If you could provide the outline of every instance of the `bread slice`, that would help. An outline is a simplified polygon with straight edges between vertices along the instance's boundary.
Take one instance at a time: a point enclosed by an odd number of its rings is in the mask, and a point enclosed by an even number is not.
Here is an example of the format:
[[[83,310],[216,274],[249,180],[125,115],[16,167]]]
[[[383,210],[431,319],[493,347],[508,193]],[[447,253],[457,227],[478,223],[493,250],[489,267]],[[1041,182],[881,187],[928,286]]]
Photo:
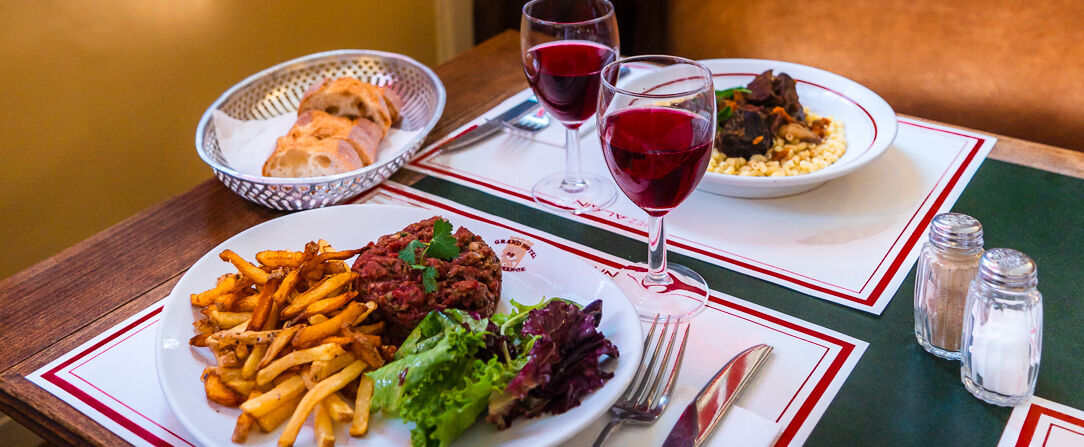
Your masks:
[[[355,121],[344,139],[353,145],[358,155],[365,165],[368,166],[376,161],[379,145],[382,138],[382,131],[381,127],[372,121],[364,118]]]
[[[336,79],[327,79],[312,86],[304,95],[299,105],[299,113],[309,110],[320,110],[332,115],[343,117],[353,120],[364,118],[371,120],[381,128],[381,139],[399,117],[400,103],[397,96],[392,93],[393,97],[390,101],[385,98],[385,92],[391,92],[353,78],[344,77]]]
[[[331,115],[319,110],[309,110],[298,113],[298,118],[286,135],[297,140],[303,137],[309,137],[317,139],[336,138],[344,138],[348,136],[350,132],[350,128],[354,126],[354,122],[348,118]]]
[[[319,110],[308,110],[301,113],[298,119],[287,135],[278,139],[275,150],[265,163],[263,169],[263,175],[277,177],[309,177],[331,175],[358,169],[374,162],[381,137],[379,126],[367,119],[360,119],[356,122],[346,118],[331,115]]]
[[[285,136],[279,138],[275,150],[265,163],[262,172],[264,176],[277,177],[315,177],[332,175],[359,169],[365,166],[352,145],[344,139],[332,138],[320,140],[309,138],[298,140]]]
[[[392,124],[398,123],[401,119],[402,101],[400,97],[395,92],[385,86],[384,88],[381,88],[385,104],[387,107],[391,116]]]

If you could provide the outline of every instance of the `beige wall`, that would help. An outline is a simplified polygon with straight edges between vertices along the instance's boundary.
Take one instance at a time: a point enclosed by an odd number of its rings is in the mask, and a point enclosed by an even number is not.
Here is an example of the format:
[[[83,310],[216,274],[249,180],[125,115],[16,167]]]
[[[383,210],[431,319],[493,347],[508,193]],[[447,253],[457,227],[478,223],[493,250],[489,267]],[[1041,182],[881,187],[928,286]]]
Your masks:
[[[194,152],[194,130],[201,114],[224,90],[249,75],[284,60],[319,51],[342,48],[366,48],[404,53],[432,66],[438,60],[436,10],[442,0],[269,1],[211,0],[97,0],[59,1],[0,1],[0,173],[0,278],[6,277],[143,209],[209,178],[211,173]]]

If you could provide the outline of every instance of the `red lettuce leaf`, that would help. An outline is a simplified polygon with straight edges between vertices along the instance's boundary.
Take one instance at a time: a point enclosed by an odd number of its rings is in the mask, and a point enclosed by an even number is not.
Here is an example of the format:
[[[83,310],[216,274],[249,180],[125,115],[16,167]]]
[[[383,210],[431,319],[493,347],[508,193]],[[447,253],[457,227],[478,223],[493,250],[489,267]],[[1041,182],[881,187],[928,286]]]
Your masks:
[[[543,307],[531,310],[523,324],[522,335],[526,337],[537,337],[528,354],[528,361],[507,387],[502,395],[491,400],[487,419],[502,429],[508,427],[518,417],[532,418],[545,413],[562,413],[580,404],[584,396],[601,387],[614,374],[601,369],[601,357],[618,358],[618,349],[596,329],[601,319],[601,301],[597,300],[583,308],[562,300],[552,300]]]

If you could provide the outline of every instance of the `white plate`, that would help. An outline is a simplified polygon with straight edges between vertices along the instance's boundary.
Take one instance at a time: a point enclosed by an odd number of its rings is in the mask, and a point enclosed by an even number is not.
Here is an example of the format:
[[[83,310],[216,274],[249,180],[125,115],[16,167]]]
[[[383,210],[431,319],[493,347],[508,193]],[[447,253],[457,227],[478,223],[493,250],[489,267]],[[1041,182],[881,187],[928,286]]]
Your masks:
[[[236,235],[209,252],[193,265],[174,288],[165,305],[157,340],[156,359],[159,378],[169,405],[183,425],[201,445],[233,446],[230,437],[240,410],[211,403],[207,400],[199,377],[204,367],[214,363],[206,348],[191,348],[187,342],[194,335],[192,324],[200,315],[189,303],[189,294],[210,288],[219,275],[235,272],[231,265],[218,259],[218,254],[227,247],[250,261],[258,251],[269,249],[301,249],[306,242],[323,238],[337,248],[355,248],[433,215],[430,210],[384,205],[344,205],[295,213],[260,224]],[[585,427],[614,403],[633,377],[641,355],[643,335],[640,320],[628,299],[608,278],[583,261],[562,250],[539,242],[532,246],[535,257],[527,257],[518,265],[523,271],[503,272],[502,297],[498,312],[509,311],[508,298],[533,305],[545,297],[562,297],[585,304],[597,299],[603,300],[603,317],[599,329],[618,347],[620,354],[614,376],[602,388],[587,396],[581,405],[563,414],[516,421],[508,430],[498,431],[489,423],[477,423],[458,440],[456,445],[542,446],[559,444]],[[350,438],[347,423],[336,423],[336,445],[410,445],[408,428],[399,419],[374,415],[369,435],[362,438]],[[504,246],[493,245],[494,241],[516,235],[508,230],[488,224],[455,217],[449,220],[456,227],[465,226],[500,252]],[[274,446],[282,428],[267,435],[254,428],[245,446]],[[311,445],[313,441],[311,416],[294,445]]]
[[[757,75],[769,69],[786,73],[797,81],[796,88],[801,104],[819,115],[833,117],[843,122],[847,141],[846,153],[839,160],[825,168],[811,173],[785,177],[750,177],[707,172],[697,188],[710,192],[734,197],[757,198],[778,197],[800,193],[814,188],[830,180],[855,171],[882,154],[895,138],[897,127],[896,115],[890,106],[878,95],[864,86],[838,75],[822,70],[798,64],[776,61],[752,59],[713,59],[700,61],[714,74],[714,86],[717,90],[746,85]]]

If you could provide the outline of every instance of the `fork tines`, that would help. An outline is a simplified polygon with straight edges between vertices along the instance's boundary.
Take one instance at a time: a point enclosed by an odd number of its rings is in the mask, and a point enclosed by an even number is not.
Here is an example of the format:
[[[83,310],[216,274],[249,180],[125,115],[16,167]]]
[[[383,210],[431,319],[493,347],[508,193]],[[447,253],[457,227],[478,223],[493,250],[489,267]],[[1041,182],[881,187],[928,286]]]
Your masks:
[[[668,317],[659,325],[661,317],[657,314],[645,338],[643,356],[640,366],[631,385],[614,407],[633,413],[641,413],[629,419],[647,422],[654,421],[668,405],[683,359],[690,326],[681,320]]]

